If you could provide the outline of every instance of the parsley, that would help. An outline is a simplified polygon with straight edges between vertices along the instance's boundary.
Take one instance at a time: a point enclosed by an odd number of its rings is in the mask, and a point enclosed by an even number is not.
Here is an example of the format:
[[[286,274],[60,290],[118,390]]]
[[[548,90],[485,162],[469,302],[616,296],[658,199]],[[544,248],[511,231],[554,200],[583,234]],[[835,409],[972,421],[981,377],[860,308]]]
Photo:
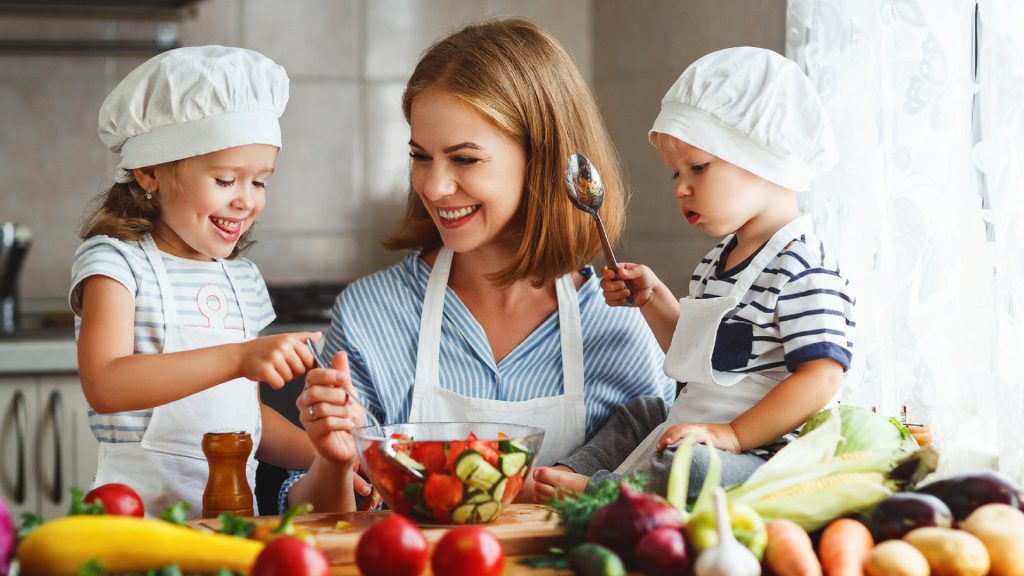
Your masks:
[[[625,477],[620,480],[613,478],[606,478],[594,486],[589,486],[586,492],[575,495],[549,500],[548,504],[559,517],[559,525],[565,528],[566,549],[570,549],[586,541],[586,535],[587,527],[592,516],[597,510],[619,498],[620,492],[619,486],[621,482],[628,482],[631,487],[638,491],[642,491],[647,483],[647,478],[643,475],[638,473]]]

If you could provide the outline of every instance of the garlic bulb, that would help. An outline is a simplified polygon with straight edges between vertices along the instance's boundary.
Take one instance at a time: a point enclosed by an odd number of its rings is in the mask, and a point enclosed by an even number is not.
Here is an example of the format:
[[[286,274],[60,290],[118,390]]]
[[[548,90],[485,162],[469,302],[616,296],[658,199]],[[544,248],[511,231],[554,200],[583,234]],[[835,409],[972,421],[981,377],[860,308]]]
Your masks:
[[[761,572],[760,564],[752,552],[736,540],[732,532],[728,509],[724,491],[721,487],[717,487],[713,493],[718,535],[718,543],[700,554],[695,564],[695,576],[760,576]]]

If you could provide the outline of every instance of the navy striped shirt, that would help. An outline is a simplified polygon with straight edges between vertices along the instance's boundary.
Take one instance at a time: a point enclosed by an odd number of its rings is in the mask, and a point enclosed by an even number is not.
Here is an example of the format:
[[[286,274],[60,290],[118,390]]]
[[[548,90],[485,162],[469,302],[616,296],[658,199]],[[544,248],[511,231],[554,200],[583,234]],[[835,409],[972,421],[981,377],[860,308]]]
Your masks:
[[[811,234],[806,234],[792,240],[762,271],[730,317],[721,323],[712,362],[717,371],[741,373],[779,371],[794,371],[799,364],[813,359],[832,358],[848,370],[852,358],[855,300],[848,282],[841,274],[838,264],[820,240]],[[728,236],[701,260],[691,278],[690,295],[697,298],[713,298],[728,294],[740,273],[754,256],[728,270],[724,270],[725,260],[735,244],[734,236]]]
[[[162,353],[164,336],[164,316],[160,290],[155,273],[139,241],[123,241],[106,236],[96,236],[86,240],[76,251],[72,267],[72,286],[69,299],[75,315],[75,330],[77,339],[81,321],[81,300],[83,281],[93,275],[106,276],[122,284],[134,296],[135,354]],[[173,287],[179,321],[185,325],[208,326],[208,320],[201,313],[197,303],[199,290],[208,285],[219,286],[228,303],[228,314],[224,320],[226,328],[242,329],[241,312],[235,294],[220,262],[187,259],[160,252],[169,280]],[[272,322],[275,315],[264,280],[254,263],[242,257],[226,261],[249,314],[247,322],[251,330],[260,331]],[[152,410],[99,414],[90,409],[88,413],[91,429],[99,442],[140,442],[152,416]]]

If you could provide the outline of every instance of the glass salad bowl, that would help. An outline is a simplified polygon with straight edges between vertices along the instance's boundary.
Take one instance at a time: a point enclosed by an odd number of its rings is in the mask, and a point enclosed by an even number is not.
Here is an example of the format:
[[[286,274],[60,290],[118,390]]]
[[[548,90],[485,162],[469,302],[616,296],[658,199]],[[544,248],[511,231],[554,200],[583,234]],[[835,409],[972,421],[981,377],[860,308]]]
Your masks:
[[[394,511],[419,522],[439,524],[464,524],[493,522],[521,490],[543,440],[544,430],[522,425],[493,423],[410,423],[356,428],[353,434],[364,473],[379,491],[384,502]]]

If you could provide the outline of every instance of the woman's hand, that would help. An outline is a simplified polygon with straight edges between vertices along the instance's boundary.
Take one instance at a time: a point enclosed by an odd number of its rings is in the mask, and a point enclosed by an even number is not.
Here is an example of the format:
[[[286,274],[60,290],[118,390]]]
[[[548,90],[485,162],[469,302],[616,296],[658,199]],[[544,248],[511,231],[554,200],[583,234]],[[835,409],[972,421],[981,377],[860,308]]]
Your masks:
[[[703,429],[709,438],[713,447],[736,454],[740,453],[740,444],[735,432],[730,424],[712,423],[689,423],[674,425],[667,430],[658,441],[657,449],[662,450],[674,444],[696,429]],[[699,440],[702,444],[704,439],[699,439]]]
[[[557,465],[552,467],[536,467],[531,474],[531,479],[534,483],[533,492],[533,500],[537,502],[544,502],[556,496],[574,494],[584,492],[590,480],[590,477],[576,473],[566,466],[562,465]]]
[[[279,389],[292,379],[303,374],[314,365],[314,358],[305,343],[307,339],[317,342],[323,335],[319,332],[298,332],[262,337],[242,343],[239,367],[241,375],[252,380],[265,382],[275,389]]]
[[[610,306],[621,306],[625,304],[627,297],[632,295],[634,306],[641,307],[653,298],[655,288],[660,281],[651,269],[646,266],[632,263],[620,263],[617,273],[605,266],[602,270],[601,288],[604,292],[606,303]]]
[[[352,429],[363,425],[365,414],[361,406],[351,399],[358,397],[352,385],[347,356],[344,352],[338,352],[332,360],[332,369],[313,369],[307,375],[305,388],[296,401],[302,423],[317,452],[325,459],[338,464],[353,465],[357,458],[354,440],[351,434]]]

